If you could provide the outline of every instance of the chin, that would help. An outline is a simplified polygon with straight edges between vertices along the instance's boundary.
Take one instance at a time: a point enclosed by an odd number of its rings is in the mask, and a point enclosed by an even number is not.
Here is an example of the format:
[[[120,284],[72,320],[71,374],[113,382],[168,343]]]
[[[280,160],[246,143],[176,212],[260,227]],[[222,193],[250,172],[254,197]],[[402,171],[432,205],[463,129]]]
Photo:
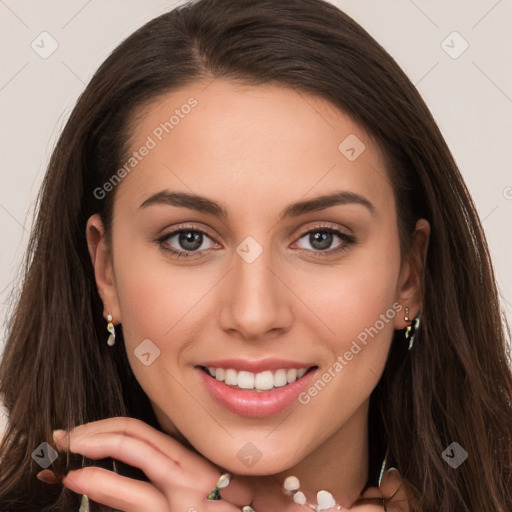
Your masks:
[[[260,452],[256,452],[255,446],[252,451],[247,450],[234,457],[220,457],[216,456],[212,459],[208,457],[211,462],[224,469],[234,474],[248,476],[266,476],[283,472],[295,466],[299,461],[294,460],[290,457],[284,457],[282,456],[276,457],[275,454],[271,457],[266,456]]]

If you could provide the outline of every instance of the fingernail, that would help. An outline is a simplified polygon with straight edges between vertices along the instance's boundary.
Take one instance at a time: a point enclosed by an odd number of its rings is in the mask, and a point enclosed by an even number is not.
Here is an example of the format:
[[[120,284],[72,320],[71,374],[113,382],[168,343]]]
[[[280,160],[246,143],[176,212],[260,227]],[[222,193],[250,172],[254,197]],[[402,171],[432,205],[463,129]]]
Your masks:
[[[36,477],[41,481],[47,484],[56,484],[59,482],[58,481],[53,472],[50,470],[45,469],[36,474]]]
[[[65,430],[57,429],[58,430],[53,430],[53,438],[56,442],[64,439],[67,437],[67,433]]]

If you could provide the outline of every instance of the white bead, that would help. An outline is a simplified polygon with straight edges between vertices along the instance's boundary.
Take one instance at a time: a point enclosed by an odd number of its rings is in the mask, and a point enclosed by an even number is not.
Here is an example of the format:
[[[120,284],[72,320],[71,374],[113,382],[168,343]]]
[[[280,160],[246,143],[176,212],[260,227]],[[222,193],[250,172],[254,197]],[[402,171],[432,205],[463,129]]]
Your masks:
[[[306,504],[306,498],[303,492],[302,491],[298,491],[293,495],[293,499],[295,503],[302,505]]]
[[[328,510],[334,508],[336,504],[332,494],[324,490],[322,490],[317,493],[317,502],[318,504],[315,510],[319,511]]]
[[[283,489],[290,492],[297,491],[300,487],[300,483],[298,478],[294,476],[288,476],[284,481],[283,485]]]
[[[220,489],[224,488],[228,486],[231,480],[231,474],[227,473],[223,474],[220,477],[216,487],[219,489]]]

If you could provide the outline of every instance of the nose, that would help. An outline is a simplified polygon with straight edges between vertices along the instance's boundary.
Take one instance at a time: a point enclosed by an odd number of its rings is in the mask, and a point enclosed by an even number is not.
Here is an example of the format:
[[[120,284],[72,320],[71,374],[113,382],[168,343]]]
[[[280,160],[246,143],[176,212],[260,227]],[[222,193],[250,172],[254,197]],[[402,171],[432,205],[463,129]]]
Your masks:
[[[279,271],[279,266],[269,250],[264,250],[254,261],[250,262],[237,254],[233,254],[233,267],[224,281],[222,289],[220,319],[221,328],[232,336],[251,341],[260,341],[271,340],[282,335],[291,328],[293,317],[291,294],[285,285],[283,277]]]

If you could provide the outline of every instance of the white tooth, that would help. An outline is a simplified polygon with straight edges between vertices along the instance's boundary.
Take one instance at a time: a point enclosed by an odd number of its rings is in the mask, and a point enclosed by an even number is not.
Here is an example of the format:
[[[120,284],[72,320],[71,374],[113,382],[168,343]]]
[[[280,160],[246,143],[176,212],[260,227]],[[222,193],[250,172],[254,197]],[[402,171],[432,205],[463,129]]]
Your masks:
[[[266,371],[256,374],[254,385],[255,388],[261,390],[271,390],[274,386],[274,379],[273,375],[271,371]]]
[[[226,373],[224,368],[217,368],[215,372],[215,376],[216,380],[223,382],[225,378],[225,373]]]
[[[283,369],[280,369],[275,372],[274,377],[274,386],[277,387],[281,387],[286,385],[287,383],[287,370]]]
[[[240,371],[239,373],[238,371],[237,383],[240,389],[254,389],[254,377],[255,377],[253,373],[245,371]]]
[[[211,376],[215,377],[215,368],[213,367],[208,367],[208,370]]]
[[[227,369],[225,372],[225,384],[230,385],[237,385],[237,374],[236,370],[232,369]]]
[[[307,371],[307,368],[303,368],[299,370],[298,369],[297,378],[299,379],[303,377]]]
[[[288,383],[291,383],[297,380],[297,369],[289,369],[288,368],[286,377]]]

